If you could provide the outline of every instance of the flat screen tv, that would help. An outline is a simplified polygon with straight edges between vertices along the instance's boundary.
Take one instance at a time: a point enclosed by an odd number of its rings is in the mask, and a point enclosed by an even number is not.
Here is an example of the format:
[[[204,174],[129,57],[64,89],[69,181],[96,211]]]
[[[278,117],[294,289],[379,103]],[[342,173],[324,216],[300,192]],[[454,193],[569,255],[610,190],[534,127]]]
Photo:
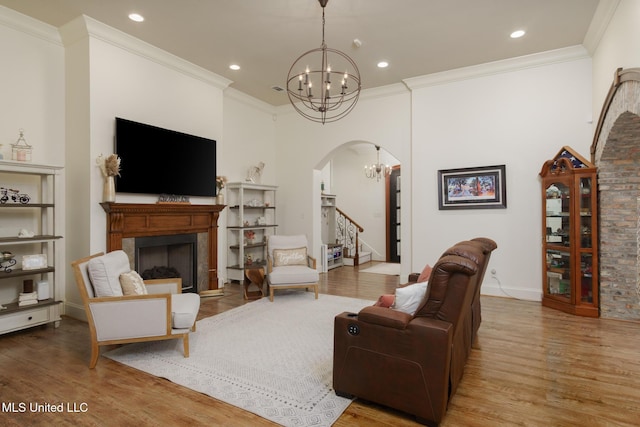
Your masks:
[[[115,152],[121,159],[120,177],[116,177],[116,191],[121,193],[158,194],[181,196],[195,196],[212,197],[216,195],[216,140],[209,139],[132,121],[116,117],[115,142]]]

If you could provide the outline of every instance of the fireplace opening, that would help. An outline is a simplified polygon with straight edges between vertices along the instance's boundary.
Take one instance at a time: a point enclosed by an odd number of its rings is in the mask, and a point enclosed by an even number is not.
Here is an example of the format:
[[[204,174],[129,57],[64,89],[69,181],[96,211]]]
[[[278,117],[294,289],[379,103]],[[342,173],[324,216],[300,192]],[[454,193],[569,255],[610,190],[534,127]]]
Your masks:
[[[154,279],[178,277],[182,279],[182,292],[198,292],[197,285],[197,234],[179,234],[172,235],[141,237],[135,237],[135,270],[139,272],[143,279]]]

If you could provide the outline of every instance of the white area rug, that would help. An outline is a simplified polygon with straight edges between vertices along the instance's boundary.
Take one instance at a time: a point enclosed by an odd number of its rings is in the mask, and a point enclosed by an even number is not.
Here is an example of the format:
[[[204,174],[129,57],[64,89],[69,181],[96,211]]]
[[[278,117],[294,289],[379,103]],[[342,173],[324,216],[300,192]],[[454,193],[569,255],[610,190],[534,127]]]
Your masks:
[[[272,302],[264,298],[197,322],[197,331],[190,336],[190,358],[183,357],[181,340],[176,340],[130,344],[106,353],[106,357],[213,397],[285,426],[331,426],[352,401],[336,396],[332,386],[334,316],[345,311],[356,312],[374,302],[322,294],[316,301],[312,292],[296,291],[279,291]]]
[[[371,273],[391,275],[400,275],[401,268],[399,263],[380,263],[364,270],[360,270],[360,273]]]

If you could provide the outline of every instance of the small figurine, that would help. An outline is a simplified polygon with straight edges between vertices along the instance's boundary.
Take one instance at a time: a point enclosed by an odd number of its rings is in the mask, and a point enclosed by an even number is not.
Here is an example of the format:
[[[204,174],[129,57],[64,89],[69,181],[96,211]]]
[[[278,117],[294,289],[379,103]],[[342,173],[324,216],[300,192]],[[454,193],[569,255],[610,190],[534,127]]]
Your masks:
[[[259,184],[261,182],[261,178],[262,172],[265,166],[265,162],[259,162],[257,166],[252,166],[248,171],[246,181],[248,182],[255,183]]]

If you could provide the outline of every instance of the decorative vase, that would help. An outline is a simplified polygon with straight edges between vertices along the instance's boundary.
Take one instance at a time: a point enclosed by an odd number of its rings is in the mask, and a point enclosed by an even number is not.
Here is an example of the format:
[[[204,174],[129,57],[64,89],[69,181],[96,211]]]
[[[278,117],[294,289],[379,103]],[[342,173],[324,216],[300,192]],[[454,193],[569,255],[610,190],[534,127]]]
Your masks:
[[[218,193],[218,195],[216,197],[216,204],[221,205],[225,204],[224,203],[224,195],[222,193]]]
[[[112,176],[107,176],[104,183],[103,192],[103,201],[106,202],[114,202],[115,200],[115,188],[114,177]]]

